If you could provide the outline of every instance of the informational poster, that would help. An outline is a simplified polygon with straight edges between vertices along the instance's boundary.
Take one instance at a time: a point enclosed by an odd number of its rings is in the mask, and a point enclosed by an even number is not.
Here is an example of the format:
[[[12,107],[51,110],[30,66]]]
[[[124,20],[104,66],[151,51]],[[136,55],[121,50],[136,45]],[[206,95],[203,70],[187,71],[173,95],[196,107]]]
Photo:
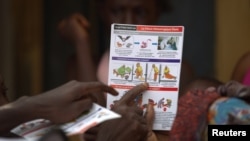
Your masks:
[[[135,101],[140,108],[145,109],[145,104],[153,104],[155,111],[155,119],[153,127],[154,130],[170,130],[177,111],[178,96],[179,90],[180,76],[182,57],[184,34],[184,26],[166,26],[144,25],[116,24],[112,24],[111,31],[110,49],[109,68],[109,74],[108,83],[119,92],[118,96],[107,95],[107,108],[111,108],[117,100],[118,100],[130,89],[136,85],[144,82],[148,82],[149,88],[135,99]]]

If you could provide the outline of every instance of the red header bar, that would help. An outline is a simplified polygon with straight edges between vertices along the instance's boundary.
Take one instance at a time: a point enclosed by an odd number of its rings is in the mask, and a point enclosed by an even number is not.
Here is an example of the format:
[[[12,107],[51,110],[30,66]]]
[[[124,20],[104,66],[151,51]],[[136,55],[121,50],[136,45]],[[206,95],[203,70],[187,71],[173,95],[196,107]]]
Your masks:
[[[137,31],[146,31],[161,32],[183,32],[183,26],[137,26]]]

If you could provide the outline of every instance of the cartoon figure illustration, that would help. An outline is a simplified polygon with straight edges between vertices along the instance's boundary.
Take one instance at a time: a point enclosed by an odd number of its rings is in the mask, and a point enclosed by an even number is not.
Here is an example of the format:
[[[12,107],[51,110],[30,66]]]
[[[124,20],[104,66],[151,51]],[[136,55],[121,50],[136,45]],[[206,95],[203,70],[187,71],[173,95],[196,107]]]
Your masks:
[[[152,40],[150,39],[145,40],[147,41],[142,41],[141,45],[142,43],[141,48],[147,48],[149,40],[150,41]]]
[[[164,99],[166,98],[162,98],[158,101],[157,106],[157,108],[162,108],[164,105]]]
[[[155,101],[152,99],[148,99],[148,104],[151,104],[153,106],[157,105],[157,102],[153,102]]]
[[[127,41],[132,37],[130,36],[124,36],[124,37],[121,35],[117,35],[118,39],[117,37],[118,41],[116,42],[116,46],[120,48],[126,46],[124,47],[131,48],[133,44],[132,45],[131,41]],[[129,43],[126,43],[127,42]]]
[[[157,108],[159,108],[163,110],[163,111],[167,111],[167,108],[170,108],[172,103],[172,100],[170,99],[166,99],[166,103],[165,104],[165,100],[164,102],[165,98],[161,98],[158,102],[157,104]]]
[[[136,62],[135,76],[135,78],[143,80],[143,71],[142,67],[139,62],[137,64]]]
[[[130,74],[132,70],[130,67],[125,67],[127,66],[123,65],[117,69],[113,69],[113,74],[116,74],[117,78],[120,74],[121,78],[123,78],[125,77],[126,81],[128,79]]]
[[[170,74],[170,70],[168,66],[166,65],[163,71],[163,74],[165,74],[161,77],[169,79],[174,79],[175,81],[176,77],[177,76],[172,76],[174,75]]]
[[[97,118],[101,118],[101,117],[109,115],[109,113],[105,112],[100,112],[97,116]]]
[[[172,100],[170,99],[166,99],[166,104],[163,105],[167,107],[170,108],[172,104]]]
[[[122,47],[124,45],[122,43],[118,42],[117,43],[117,47]]]
[[[159,75],[159,71],[158,67],[154,64],[153,63],[152,67],[154,71],[154,76],[153,80],[156,81],[157,81],[158,75]]]
[[[127,43],[126,46],[128,48],[130,48],[132,45],[132,43]]]
[[[119,35],[118,36],[122,41],[123,42],[124,42],[130,38],[132,36],[121,37],[123,36]]]
[[[26,123],[22,124],[21,128],[19,129],[23,131],[29,129],[30,129],[34,127],[35,127],[35,123],[31,122],[32,123]]]
[[[148,104],[153,104],[151,105],[156,106],[157,104],[157,108],[158,108],[164,111],[164,112],[168,110],[167,109],[171,107],[172,101],[171,99],[166,99],[165,101],[165,98],[161,98],[158,102],[154,102],[154,100],[152,99],[148,99]]]

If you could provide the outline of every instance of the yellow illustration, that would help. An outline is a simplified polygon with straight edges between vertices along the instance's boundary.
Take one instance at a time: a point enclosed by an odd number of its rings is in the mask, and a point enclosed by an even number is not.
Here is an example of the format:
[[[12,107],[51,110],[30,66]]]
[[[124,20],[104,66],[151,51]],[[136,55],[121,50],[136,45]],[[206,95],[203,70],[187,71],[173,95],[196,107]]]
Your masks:
[[[136,65],[135,74],[135,78],[142,80],[144,80],[143,75],[143,69],[141,65],[139,64],[141,63],[137,63]]]
[[[174,79],[175,81],[176,77],[177,76],[175,76],[171,74],[170,75],[170,70],[168,66],[166,65],[164,69],[164,70],[163,74],[165,74],[161,77],[169,79]]]
[[[154,71],[154,75],[153,80],[156,81],[157,81],[158,75],[159,75],[159,71],[158,67],[154,64],[153,63],[152,67]]]

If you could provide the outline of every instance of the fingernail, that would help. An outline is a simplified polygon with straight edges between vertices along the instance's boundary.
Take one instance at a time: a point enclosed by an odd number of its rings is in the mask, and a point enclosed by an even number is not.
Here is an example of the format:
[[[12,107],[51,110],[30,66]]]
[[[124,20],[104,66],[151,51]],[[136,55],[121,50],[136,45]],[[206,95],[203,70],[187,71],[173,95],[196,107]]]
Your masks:
[[[150,85],[146,82],[144,82],[143,85],[147,87]]]
[[[209,87],[205,90],[209,92],[215,92],[216,90],[216,88],[214,87]]]

